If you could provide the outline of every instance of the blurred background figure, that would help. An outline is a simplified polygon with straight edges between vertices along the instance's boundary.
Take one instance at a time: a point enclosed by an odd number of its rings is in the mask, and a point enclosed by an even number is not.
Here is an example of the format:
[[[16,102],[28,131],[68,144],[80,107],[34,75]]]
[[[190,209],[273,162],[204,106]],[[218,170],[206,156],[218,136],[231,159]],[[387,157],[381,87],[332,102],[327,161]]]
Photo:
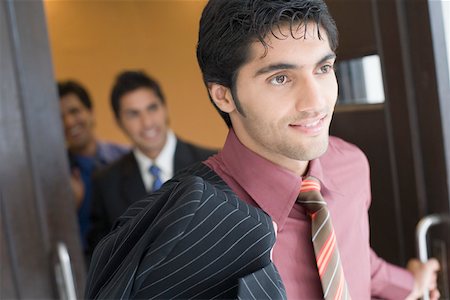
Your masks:
[[[91,180],[93,172],[101,167],[106,165],[119,158],[130,150],[123,146],[107,142],[102,142],[97,139],[94,132],[95,120],[92,103],[88,91],[79,83],[72,80],[58,82],[58,90],[60,101],[61,115],[63,120],[64,132],[70,165],[71,173],[71,183],[75,198],[78,211],[78,219],[83,248],[85,251],[87,246],[86,237],[90,226],[89,222],[91,190]]]
[[[143,72],[137,71],[126,71],[118,75],[111,94],[111,103],[114,114],[120,127],[130,140],[133,147],[132,151],[113,164],[96,174],[93,181],[92,210],[91,220],[92,226],[88,238],[90,253],[97,244],[111,229],[116,219],[133,203],[144,198],[147,193],[159,189],[163,183],[173,177],[176,172],[196,162],[203,161],[217,151],[197,146],[182,140],[176,136],[169,126],[169,120],[168,111],[164,96],[158,82]]]

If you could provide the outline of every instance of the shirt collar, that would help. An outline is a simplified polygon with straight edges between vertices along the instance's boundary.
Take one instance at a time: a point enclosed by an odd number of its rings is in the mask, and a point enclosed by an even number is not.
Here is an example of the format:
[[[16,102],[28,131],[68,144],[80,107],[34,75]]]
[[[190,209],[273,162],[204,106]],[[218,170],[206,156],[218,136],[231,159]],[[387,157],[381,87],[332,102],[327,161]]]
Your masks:
[[[175,134],[170,130],[168,130],[166,143],[163,148],[161,152],[155,160],[155,164],[160,168],[164,175],[165,174],[171,174],[170,179],[173,175],[173,171],[174,157],[176,146],[177,140]]]
[[[309,162],[309,165],[307,173],[305,177],[312,176],[316,178],[320,181],[321,187],[321,192],[323,195],[327,191],[335,193],[342,194],[333,180],[331,176],[326,176],[325,171],[322,166],[322,163],[321,158],[329,151],[327,148],[327,151],[321,157],[314,159]]]
[[[173,173],[174,157],[176,146],[177,140],[175,134],[170,130],[168,130],[166,142],[161,152],[155,160],[152,160],[141,151],[137,148],[133,148],[133,152],[137,161],[141,174],[143,178],[147,177],[149,168],[153,163],[160,168],[163,181],[166,181],[172,177],[173,177]]]
[[[260,156],[246,147],[240,142],[232,129],[230,129],[227,139],[221,154],[223,158],[223,162],[228,172],[250,196],[257,204],[262,209],[271,216],[281,230],[297,198],[301,183],[301,177],[290,171],[279,166]]]

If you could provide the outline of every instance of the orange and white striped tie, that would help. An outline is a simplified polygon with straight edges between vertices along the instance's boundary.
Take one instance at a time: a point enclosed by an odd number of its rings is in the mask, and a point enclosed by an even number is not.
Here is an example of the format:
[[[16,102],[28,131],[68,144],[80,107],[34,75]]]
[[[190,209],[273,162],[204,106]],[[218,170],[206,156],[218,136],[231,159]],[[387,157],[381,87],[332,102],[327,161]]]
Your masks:
[[[315,178],[311,176],[303,180],[297,202],[306,208],[311,218],[312,235],[312,239],[319,275],[321,280],[324,297],[325,300],[351,299],[349,293],[342,267],[335,234],[331,221],[331,217],[325,201],[320,193],[320,182]]]

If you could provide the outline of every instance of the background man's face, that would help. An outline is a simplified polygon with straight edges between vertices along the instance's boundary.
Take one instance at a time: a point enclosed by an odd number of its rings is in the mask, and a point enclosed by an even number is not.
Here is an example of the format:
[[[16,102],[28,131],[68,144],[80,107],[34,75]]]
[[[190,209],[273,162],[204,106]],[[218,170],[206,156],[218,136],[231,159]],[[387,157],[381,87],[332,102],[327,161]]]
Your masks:
[[[168,128],[168,115],[166,106],[163,104],[154,91],[148,88],[140,88],[123,95],[120,100],[119,121],[121,127],[132,141],[134,145],[144,153],[151,158],[155,158],[160,152],[164,146],[166,141]]]
[[[280,39],[275,38],[271,35],[266,39],[269,45],[267,56],[263,46],[258,42],[253,43],[250,50],[250,60],[239,69],[236,85],[236,97],[242,108],[242,114],[235,110],[230,114],[234,129],[241,142],[255,152],[280,165],[289,166],[294,160],[301,161],[308,161],[321,155],[326,151],[328,144],[329,127],[337,97],[337,83],[333,67],[335,56],[329,45],[325,30],[321,29],[321,40],[317,35],[317,27],[313,24],[309,24],[306,34],[302,25],[294,34],[295,38],[291,34],[289,27],[281,27],[281,33],[276,32]]]
[[[70,149],[82,149],[90,143],[94,137],[93,131],[94,123],[94,117],[93,112],[83,105],[83,104],[76,94],[71,93],[64,96],[60,99],[60,105],[64,128],[65,137],[67,146]]]

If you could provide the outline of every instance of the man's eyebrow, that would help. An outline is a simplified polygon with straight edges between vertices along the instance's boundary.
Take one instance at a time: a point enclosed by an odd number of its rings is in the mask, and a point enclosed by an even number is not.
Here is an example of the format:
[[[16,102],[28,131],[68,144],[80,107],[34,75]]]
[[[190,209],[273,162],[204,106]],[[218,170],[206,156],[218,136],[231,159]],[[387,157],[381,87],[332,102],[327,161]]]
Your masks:
[[[320,61],[316,64],[319,65],[327,61],[332,59],[336,59],[336,54],[334,53],[330,53],[326,55],[320,60],[318,60]]]
[[[260,69],[255,72],[254,77],[256,77],[263,74],[268,73],[279,70],[295,69],[300,67],[298,65],[287,63],[275,63],[277,64],[272,64],[264,67]],[[320,59],[315,65],[319,65],[323,63],[328,60],[337,58],[335,53],[329,53]]]
[[[159,106],[159,103],[153,102],[155,103],[151,103],[146,106],[147,109],[151,109],[156,108]]]
[[[279,70],[294,69],[298,67],[297,65],[286,63],[277,63],[279,64],[274,64],[264,67],[260,69],[255,72],[254,77],[256,77],[263,74],[268,73]]]
[[[125,113],[134,113],[139,112],[139,110],[134,108],[124,108],[123,111]]]

